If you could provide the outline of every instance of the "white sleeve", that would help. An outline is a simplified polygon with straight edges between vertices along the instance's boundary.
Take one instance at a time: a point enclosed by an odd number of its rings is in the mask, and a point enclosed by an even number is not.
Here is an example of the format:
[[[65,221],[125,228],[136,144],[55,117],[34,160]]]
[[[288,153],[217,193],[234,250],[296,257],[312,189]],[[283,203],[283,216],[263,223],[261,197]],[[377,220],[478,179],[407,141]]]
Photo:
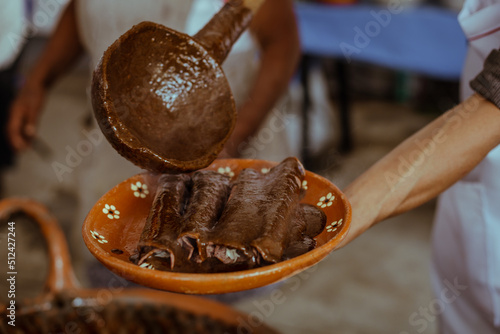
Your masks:
[[[24,2],[19,0],[0,0],[0,8],[3,8],[0,12],[0,70],[7,68],[14,62],[21,50],[28,36],[25,35],[24,26],[26,23],[24,16]]]
[[[462,76],[461,85],[461,98],[463,100],[470,96],[473,92],[468,83],[482,70],[484,61],[490,52],[500,46],[500,2],[497,0],[467,0],[464,5],[462,10],[459,15],[459,20],[468,41],[469,48]]]

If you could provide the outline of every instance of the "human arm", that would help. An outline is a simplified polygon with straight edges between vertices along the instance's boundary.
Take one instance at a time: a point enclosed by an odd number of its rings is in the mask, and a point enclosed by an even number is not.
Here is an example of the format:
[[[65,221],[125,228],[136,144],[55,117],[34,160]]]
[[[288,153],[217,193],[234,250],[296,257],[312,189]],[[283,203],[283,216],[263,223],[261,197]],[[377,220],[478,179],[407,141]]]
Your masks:
[[[18,150],[22,150],[28,147],[35,134],[39,115],[43,105],[47,89],[51,86],[56,79],[70,68],[83,53],[83,47],[79,38],[76,19],[75,5],[75,1],[72,0],[65,9],[52,36],[49,41],[47,46],[31,71],[16,98],[11,105],[9,118],[7,126],[8,136],[14,149]]]
[[[294,13],[292,0],[267,0],[256,14],[252,22],[251,29],[260,44],[261,52],[261,60],[260,67],[247,100],[239,110],[237,123],[232,135],[225,148],[225,153],[230,156],[237,156],[240,152],[241,146],[250,136],[254,134],[268,113],[288,87],[289,82],[295,71],[299,60],[300,48],[297,26]]]
[[[376,223],[414,208],[433,198],[464,176],[471,170],[496,146],[500,144],[500,109],[478,94],[474,95],[440,117],[402,143],[355,180],[344,191],[351,204],[353,212],[351,230],[340,246],[344,246]]]

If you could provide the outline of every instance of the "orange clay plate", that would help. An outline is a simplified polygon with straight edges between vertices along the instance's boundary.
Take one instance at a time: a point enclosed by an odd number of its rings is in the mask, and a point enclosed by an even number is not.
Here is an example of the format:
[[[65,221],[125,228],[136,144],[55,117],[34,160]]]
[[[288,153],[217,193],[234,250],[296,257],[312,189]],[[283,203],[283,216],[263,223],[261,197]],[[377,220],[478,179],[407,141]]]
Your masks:
[[[347,234],[351,219],[351,208],[346,198],[338,188],[326,179],[311,172],[307,172],[303,186],[307,193],[302,202],[314,205],[324,210],[327,216],[327,221],[324,231],[316,237],[317,243],[316,248],[298,257],[272,265],[249,270],[226,273],[200,274],[183,274],[140,267],[130,262],[129,257],[134,253],[155,195],[158,175],[144,173],[132,177],[114,187],[99,200],[91,210],[85,220],[82,231],[84,240],[91,253],[108,268],[115,273],[135,283],[157,289],[190,294],[217,294],[241,291],[261,287],[284,279],[300,272],[317,263],[334,250]],[[216,161],[206,169],[217,171],[235,178],[242,169],[252,168],[264,173],[278,163],[256,160],[229,159]]]

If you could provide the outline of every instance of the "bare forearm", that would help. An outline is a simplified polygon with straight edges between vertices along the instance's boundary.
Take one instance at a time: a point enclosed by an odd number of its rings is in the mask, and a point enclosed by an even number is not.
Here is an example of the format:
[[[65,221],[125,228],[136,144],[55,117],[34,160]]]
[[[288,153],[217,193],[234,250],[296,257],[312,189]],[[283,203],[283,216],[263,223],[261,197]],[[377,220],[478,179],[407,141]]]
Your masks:
[[[274,0],[265,2],[255,17],[251,27],[261,47],[261,62],[260,67],[246,103],[239,109],[238,120],[231,142],[233,151],[237,150],[237,146],[247,138],[255,133],[265,117],[285,91],[296,69],[300,55],[300,46],[297,27],[293,9],[293,2],[289,0]]]
[[[260,68],[252,90],[247,101],[242,107],[239,114],[239,122],[246,125],[246,131],[239,134],[244,138],[253,135],[267,114],[286,90],[297,65],[299,55],[299,51],[292,46],[276,44],[266,50],[263,56]]]
[[[488,152],[500,143],[500,110],[495,106],[478,95],[474,95],[466,101],[437,119],[401,144],[347,187],[345,192],[353,208],[352,230],[344,244],[353,239],[374,224],[389,217],[412,209],[435,197],[469,172],[486,156]]]
[[[66,8],[61,17],[53,34],[50,39],[46,48],[32,70],[28,78],[28,84],[36,84],[48,87],[63,73],[74,64],[79,57],[83,54],[83,47],[80,41],[78,33],[75,8],[75,4],[72,0]]]

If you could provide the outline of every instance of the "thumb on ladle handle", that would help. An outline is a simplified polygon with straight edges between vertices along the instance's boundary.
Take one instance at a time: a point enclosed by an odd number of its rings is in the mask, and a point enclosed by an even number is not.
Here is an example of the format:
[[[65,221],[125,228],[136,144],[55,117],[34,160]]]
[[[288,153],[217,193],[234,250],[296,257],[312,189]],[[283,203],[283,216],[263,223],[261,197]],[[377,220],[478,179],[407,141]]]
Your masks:
[[[221,10],[193,37],[208,50],[215,60],[220,64],[224,62],[233,45],[239,37],[249,25],[253,16],[264,2],[266,0],[232,0],[227,2]]]

